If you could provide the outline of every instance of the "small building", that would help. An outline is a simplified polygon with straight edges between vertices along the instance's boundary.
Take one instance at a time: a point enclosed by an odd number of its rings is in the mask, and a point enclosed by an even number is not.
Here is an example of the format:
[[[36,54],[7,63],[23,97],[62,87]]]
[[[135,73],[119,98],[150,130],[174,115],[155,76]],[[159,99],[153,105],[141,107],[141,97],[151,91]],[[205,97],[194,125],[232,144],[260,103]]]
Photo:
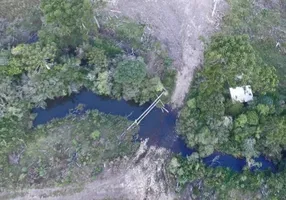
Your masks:
[[[248,102],[253,100],[253,95],[252,90],[250,85],[248,85],[246,86],[233,88],[229,88],[231,97],[234,102],[239,102],[243,103],[244,102]]]

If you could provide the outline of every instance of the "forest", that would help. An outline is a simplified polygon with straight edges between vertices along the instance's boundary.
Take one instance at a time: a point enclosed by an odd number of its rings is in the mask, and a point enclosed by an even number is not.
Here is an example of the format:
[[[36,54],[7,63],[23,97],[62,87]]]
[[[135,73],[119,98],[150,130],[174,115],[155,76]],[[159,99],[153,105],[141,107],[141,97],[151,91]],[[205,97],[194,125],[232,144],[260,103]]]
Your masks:
[[[232,198],[247,199],[284,199],[286,186],[285,177],[285,149],[286,145],[285,136],[286,131],[285,80],[285,33],[285,2],[280,1],[280,6],[275,7],[274,3],[266,2],[260,4],[252,0],[234,1],[230,0],[231,12],[225,16],[222,31],[213,36],[206,46],[205,53],[205,59],[203,69],[197,71],[195,79],[192,85],[185,105],[180,114],[177,124],[178,131],[185,139],[189,147],[194,148],[198,151],[186,159],[175,157],[170,163],[170,171],[175,175],[181,187],[190,184],[195,191],[193,196],[208,200],[213,194],[219,199],[228,199]],[[246,165],[242,173],[237,173],[227,169],[219,167],[214,169],[206,166],[201,159],[215,152],[219,152],[223,154],[229,154],[239,158],[246,158]],[[250,84],[254,97],[252,101],[246,103],[234,102],[231,98],[229,88],[242,87]],[[270,169],[262,172],[257,170],[261,164],[254,160],[262,155],[275,163],[278,170],[274,172]]]

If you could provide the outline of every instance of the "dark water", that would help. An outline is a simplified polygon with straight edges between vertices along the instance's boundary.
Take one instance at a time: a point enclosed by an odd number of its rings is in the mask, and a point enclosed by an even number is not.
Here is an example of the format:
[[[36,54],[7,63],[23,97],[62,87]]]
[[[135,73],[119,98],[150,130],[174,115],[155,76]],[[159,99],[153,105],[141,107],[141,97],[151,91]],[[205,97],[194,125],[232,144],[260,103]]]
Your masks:
[[[138,117],[148,108],[149,104],[141,106],[127,102],[123,100],[119,101],[99,96],[89,91],[83,91],[78,94],[75,94],[71,96],[58,99],[54,101],[48,101],[48,109],[37,108],[32,111],[38,114],[34,122],[34,127],[40,124],[44,124],[55,118],[62,118],[68,115],[72,109],[74,109],[80,104],[84,104],[84,110],[96,109],[103,113],[128,117],[129,120],[134,120]],[[188,148],[182,139],[177,136],[175,129],[175,125],[177,116],[177,112],[163,113],[161,109],[157,108],[151,111],[150,114],[140,123],[139,139],[144,139],[149,138],[148,145],[155,145],[169,149],[175,153],[180,153],[184,156],[190,155],[194,150]],[[243,167],[246,163],[245,159],[239,159],[232,156],[219,153],[215,153],[210,156],[203,159],[207,165],[214,167],[221,166],[230,168],[235,171],[241,171]],[[261,171],[262,170],[270,169],[275,170],[275,166],[270,162],[261,156],[256,160],[262,163]]]

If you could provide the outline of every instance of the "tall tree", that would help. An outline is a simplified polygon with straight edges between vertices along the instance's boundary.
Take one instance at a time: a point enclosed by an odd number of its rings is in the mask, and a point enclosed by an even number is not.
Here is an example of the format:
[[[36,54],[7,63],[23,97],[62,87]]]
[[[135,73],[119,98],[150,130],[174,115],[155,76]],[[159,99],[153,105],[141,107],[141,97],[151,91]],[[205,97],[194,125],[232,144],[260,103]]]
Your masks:
[[[238,153],[240,155],[245,152],[249,152],[250,147],[254,148],[260,144],[259,140],[255,144],[248,141],[256,136],[259,137],[255,129],[259,126],[260,120],[265,115],[270,114],[268,107],[261,104],[256,110],[254,101],[252,106],[243,107],[243,104],[236,105],[231,101],[229,93],[229,87],[236,87],[240,86],[251,85],[255,95],[260,96],[265,93],[275,91],[277,84],[277,76],[274,68],[266,65],[260,59],[251,45],[248,36],[226,36],[220,35],[212,38],[211,42],[205,53],[205,61],[204,68],[197,75],[195,84],[197,85],[191,92],[190,99],[181,113],[178,125],[180,131],[186,138],[189,146],[198,148],[200,155],[207,155],[215,149],[226,150],[232,153]],[[256,155],[253,150],[249,155]]]
[[[143,81],[146,77],[147,76],[146,65],[143,61],[136,59],[138,60],[126,60],[119,63],[113,75],[116,87],[120,89],[119,90],[122,94],[125,99],[129,100],[136,97],[140,92],[139,88],[140,88]]]
[[[48,42],[53,41],[57,41],[57,44],[61,46],[69,46],[67,45],[75,46],[79,44],[84,40],[87,40],[89,35],[96,32],[96,26],[94,22],[94,18],[93,13],[91,2],[90,0],[41,0],[41,9],[44,15],[44,29],[40,31],[41,40]]]
[[[227,85],[229,87],[234,87],[246,85],[251,85],[254,92],[265,93],[275,90],[278,81],[274,67],[270,67],[264,64],[256,54],[250,43],[248,36],[217,36],[213,38],[211,43],[205,54],[205,67],[202,73],[205,80],[200,87],[208,93],[220,91]]]

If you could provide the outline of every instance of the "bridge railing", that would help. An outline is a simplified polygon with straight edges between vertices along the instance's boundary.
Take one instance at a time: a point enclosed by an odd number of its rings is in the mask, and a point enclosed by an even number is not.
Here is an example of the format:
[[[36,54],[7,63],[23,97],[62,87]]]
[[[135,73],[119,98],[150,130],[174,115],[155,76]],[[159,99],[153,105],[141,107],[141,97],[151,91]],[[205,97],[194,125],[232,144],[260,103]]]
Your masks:
[[[160,98],[165,94],[166,94],[166,90],[164,88],[164,92],[163,90],[162,92],[153,102],[137,119],[120,135],[120,138],[123,138],[125,136],[126,132],[131,130],[135,127],[139,125],[144,118],[156,107],[159,102],[162,103],[163,106],[162,111],[164,111],[168,112],[168,111],[165,107],[164,109],[164,104],[162,102]]]

